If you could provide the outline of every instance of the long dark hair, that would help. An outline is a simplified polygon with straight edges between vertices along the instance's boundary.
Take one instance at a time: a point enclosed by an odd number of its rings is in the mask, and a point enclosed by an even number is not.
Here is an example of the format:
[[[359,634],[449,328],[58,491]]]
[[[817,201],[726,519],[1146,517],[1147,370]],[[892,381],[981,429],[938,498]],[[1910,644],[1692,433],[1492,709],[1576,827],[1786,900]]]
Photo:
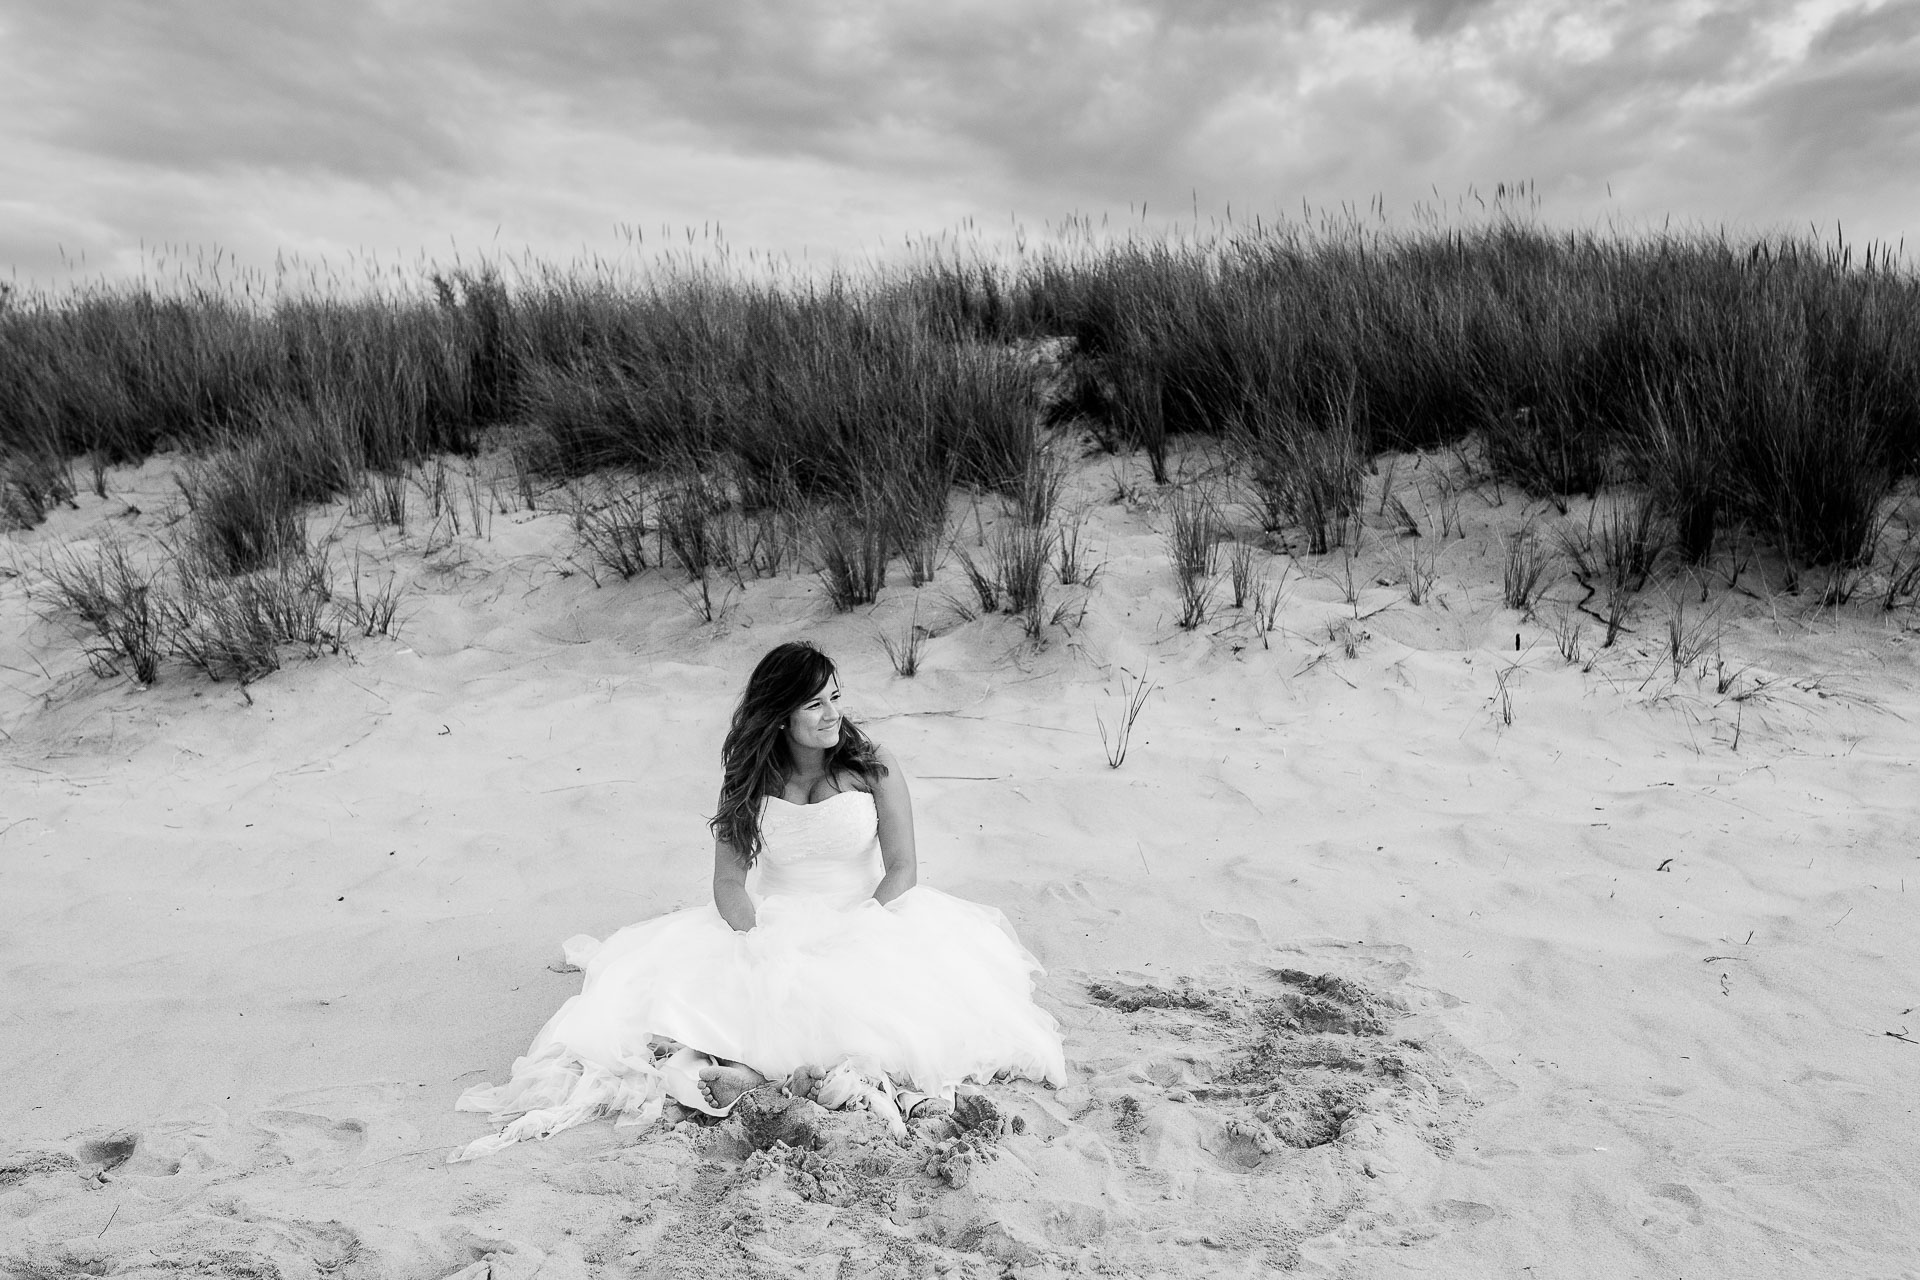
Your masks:
[[[751,867],[761,852],[760,812],[763,798],[780,793],[794,766],[786,732],[791,714],[822,691],[838,673],[832,661],[807,641],[782,643],[765,654],[754,668],[736,709],[722,749],[723,779],[717,812],[709,825],[717,837],[732,846]],[[869,780],[885,774],[871,742],[843,715],[838,743],[826,754],[828,776],[851,770]]]

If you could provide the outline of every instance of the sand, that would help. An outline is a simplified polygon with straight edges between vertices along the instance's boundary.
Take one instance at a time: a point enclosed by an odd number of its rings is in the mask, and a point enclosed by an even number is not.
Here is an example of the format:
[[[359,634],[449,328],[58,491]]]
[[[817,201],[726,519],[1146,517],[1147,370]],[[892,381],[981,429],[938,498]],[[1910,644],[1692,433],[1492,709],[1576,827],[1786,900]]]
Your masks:
[[[708,624],[663,572],[597,585],[579,566],[565,515],[499,512],[482,532],[380,531],[338,506],[312,516],[340,572],[409,584],[403,631],[289,665],[244,691],[171,670],[151,689],[98,677],[30,590],[45,547],[168,528],[169,459],[108,474],[108,492],[9,540],[15,573],[0,572],[0,1273],[380,1277],[1107,1275],[1776,1276],[1920,1274],[1920,1089],[1920,676],[1915,615],[1768,591],[1757,570],[1713,592],[1731,684],[1670,668],[1658,591],[1620,645],[1576,666],[1556,652],[1550,604],[1533,620],[1499,607],[1499,538],[1541,509],[1493,492],[1468,497],[1425,604],[1407,601],[1402,540],[1374,505],[1349,588],[1341,555],[1296,565],[1272,634],[1227,606],[1193,633],[1177,629],[1162,504],[1137,461],[1085,458],[1068,486],[1102,569],[1092,589],[1058,589],[1083,615],[1036,647],[1009,618],[960,619],[937,587],[890,586],[875,607],[837,616],[807,576],[752,581]],[[558,945],[704,898],[717,751],[731,700],[759,652],[803,635],[840,660],[852,709],[912,775],[924,881],[1004,910],[1049,971],[1037,995],[1066,1028],[1070,1085],[992,1084],[968,1124],[924,1123],[902,1144],[866,1113],[801,1114],[759,1098],[758,1122],[623,1128],[602,1121],[464,1165],[444,1158],[487,1126],[451,1107],[462,1088],[497,1079],[577,981]],[[1153,684],[1124,765],[1109,769],[1099,733],[1142,670]],[[877,637],[902,632],[915,611],[935,632],[917,678],[895,676]],[[1403,460],[1395,481],[1416,512],[1440,458]],[[976,505],[957,496],[965,546]]]

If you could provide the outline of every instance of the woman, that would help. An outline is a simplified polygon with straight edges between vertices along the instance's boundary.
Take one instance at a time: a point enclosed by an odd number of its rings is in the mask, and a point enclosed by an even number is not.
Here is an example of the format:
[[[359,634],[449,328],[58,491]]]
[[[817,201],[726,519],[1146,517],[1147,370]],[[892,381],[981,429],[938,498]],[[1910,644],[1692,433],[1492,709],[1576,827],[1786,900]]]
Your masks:
[[[918,1105],[950,1103],[955,1085],[1004,1073],[1060,1084],[1066,1071],[1054,1018],[1031,1002],[1032,976],[1040,970],[998,911],[919,885],[907,780],[889,752],[871,742],[841,713],[838,675],[830,659],[806,643],[788,643],[767,652],[752,673],[726,736],[715,835],[713,902],[627,927],[600,944],[585,936],[568,940],[567,957],[585,968],[584,988],[548,1021],[505,1085],[470,1088],[456,1104],[512,1123],[453,1156],[469,1158],[613,1112],[626,1124],[658,1118],[667,1099],[718,1116],[748,1089],[774,1078],[830,1107],[864,1099],[900,1133]]]

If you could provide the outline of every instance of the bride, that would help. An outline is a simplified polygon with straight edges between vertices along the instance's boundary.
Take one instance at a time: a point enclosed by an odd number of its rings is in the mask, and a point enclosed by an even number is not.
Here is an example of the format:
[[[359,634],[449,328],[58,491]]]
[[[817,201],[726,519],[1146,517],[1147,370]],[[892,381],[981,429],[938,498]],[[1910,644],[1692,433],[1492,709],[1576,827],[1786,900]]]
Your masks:
[[[545,1025],[504,1085],[472,1087],[456,1103],[460,1109],[486,1112],[505,1127],[452,1155],[468,1159],[612,1113],[623,1123],[649,1123],[668,1103],[720,1116],[747,1090],[772,1079],[829,1107],[865,1101],[900,1134],[918,1106],[950,1104],[955,1085],[1008,1073],[1058,1085],[1066,1079],[1062,1045],[1054,1018],[1032,1002],[1033,975],[1041,970],[998,911],[918,884],[911,806],[905,777],[890,752],[872,742],[843,714],[837,670],[825,655],[804,642],[778,645],[753,670],[724,741],[711,903],[630,925],[600,943],[581,935],[565,943],[567,958],[585,969],[583,987]]]

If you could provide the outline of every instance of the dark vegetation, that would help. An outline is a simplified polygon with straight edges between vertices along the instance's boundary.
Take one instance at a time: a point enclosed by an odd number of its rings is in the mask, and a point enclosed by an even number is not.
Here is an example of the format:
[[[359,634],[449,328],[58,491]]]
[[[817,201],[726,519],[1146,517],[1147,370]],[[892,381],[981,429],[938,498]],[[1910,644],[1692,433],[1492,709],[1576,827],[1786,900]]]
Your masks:
[[[1254,229],[1201,241],[1062,246],[1008,264],[950,254],[869,278],[781,284],[687,266],[619,282],[606,273],[462,268],[360,296],[131,283],[42,296],[0,292],[0,522],[30,527],[110,465],[178,449],[186,519],[164,575],[111,550],[96,566],[67,562],[67,602],[146,680],[155,646],[215,673],[258,672],[225,656],[227,631],[318,644],[305,599],[329,593],[303,520],[310,505],[343,495],[388,524],[406,520],[406,471],[435,456],[507,449],[528,502],[537,477],[564,484],[588,557],[619,578],[655,567],[684,573],[712,616],[711,575],[818,572],[836,608],[871,602],[897,560],[916,586],[931,579],[949,544],[947,501],[954,486],[999,495],[1010,522],[968,567],[984,611],[1002,607],[1041,627],[1042,567],[1073,546],[1065,527],[1049,532],[1066,460],[1046,443],[1048,425],[1090,430],[1108,449],[1144,449],[1163,483],[1173,436],[1213,436],[1236,458],[1263,526],[1298,531],[1307,553],[1331,552],[1355,529],[1367,460],[1384,451],[1473,445],[1486,477],[1558,505],[1617,482],[1646,500],[1566,545],[1592,598],[1624,598],[1651,571],[1639,552],[1703,562],[1731,530],[1768,541],[1790,567],[1859,565],[1872,558],[1891,494],[1920,461],[1920,278],[1886,254],[1800,239],[1565,234],[1509,219],[1468,230]],[[1197,495],[1174,514],[1183,625],[1197,625],[1210,608],[1212,507]],[[1538,584],[1530,553],[1506,593],[1524,603]],[[132,597],[163,589],[166,599],[144,611]]]
[[[1048,259],[1027,274],[1018,315],[999,314],[1003,333],[1058,332],[1074,338],[1080,384],[1064,403],[1093,412],[1115,445],[1145,448],[1163,478],[1168,437],[1195,431],[1241,438],[1274,518],[1303,526],[1323,551],[1352,498],[1353,455],[1443,446],[1478,437],[1491,475],[1545,499],[1592,493],[1611,481],[1642,485],[1654,497],[1680,551],[1700,561],[1731,523],[1768,535],[1795,564],[1852,562],[1871,552],[1881,502],[1920,456],[1920,279],[1887,255],[1788,239],[1738,243],[1708,234],[1639,240],[1568,234],[1508,223],[1482,229],[1408,235],[1265,232],[1205,245],[1134,244],[1092,255]]]

